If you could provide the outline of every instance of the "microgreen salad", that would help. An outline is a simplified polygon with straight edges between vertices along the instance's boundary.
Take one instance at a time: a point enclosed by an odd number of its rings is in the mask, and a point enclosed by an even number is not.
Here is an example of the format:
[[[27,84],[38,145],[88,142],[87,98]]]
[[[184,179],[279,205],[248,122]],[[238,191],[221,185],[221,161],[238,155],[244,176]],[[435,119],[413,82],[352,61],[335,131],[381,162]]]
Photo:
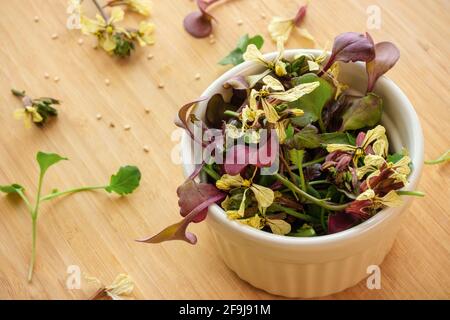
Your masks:
[[[243,56],[245,60],[263,65],[266,69],[262,73],[245,77],[239,75],[223,84],[233,93],[229,102],[220,94],[190,103],[180,109],[178,123],[203,150],[214,149],[213,157],[197,165],[195,170],[185,183],[178,188],[180,212],[184,219],[156,235],[139,241],[154,243],[170,240],[183,240],[195,245],[197,237],[186,229],[191,222],[197,223],[205,219],[210,205],[218,203],[230,219],[254,228],[279,235],[295,237],[308,237],[326,235],[346,230],[370,218],[384,208],[399,206],[402,202],[401,195],[423,196],[421,192],[399,191],[407,184],[412,165],[406,150],[391,154],[386,130],[380,123],[383,110],[383,98],[373,92],[377,79],[394,66],[400,56],[398,48],[390,42],[374,43],[370,35],[350,32],[336,36],[330,58],[325,52],[318,57],[303,53],[289,60],[284,58],[282,38],[278,43],[278,54],[274,60],[267,60],[254,44],[250,44]],[[365,93],[359,92],[339,81],[339,63],[365,61],[369,84]],[[198,102],[208,99],[204,122],[200,122],[193,111]],[[205,139],[205,134],[199,136],[195,131],[207,132],[211,128],[221,131],[226,138]]]

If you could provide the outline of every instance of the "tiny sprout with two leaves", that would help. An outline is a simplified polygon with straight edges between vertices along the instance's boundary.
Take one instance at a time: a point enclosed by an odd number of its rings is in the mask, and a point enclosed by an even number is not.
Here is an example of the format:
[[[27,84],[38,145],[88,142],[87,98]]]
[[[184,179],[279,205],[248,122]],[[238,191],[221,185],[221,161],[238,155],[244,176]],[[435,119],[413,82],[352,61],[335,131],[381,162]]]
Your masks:
[[[75,188],[64,191],[59,191],[55,189],[49,194],[44,196],[42,194],[42,188],[44,177],[48,169],[59,162],[68,159],[57,154],[51,153],[38,152],[36,157],[40,170],[37,193],[35,202],[33,205],[25,194],[25,188],[18,184],[4,185],[0,185],[0,192],[18,195],[25,203],[32,219],[32,253],[28,276],[28,281],[32,281],[33,272],[36,256],[37,219],[39,214],[40,203],[47,201],[66,195],[72,194],[83,191],[100,190],[104,190],[110,193],[115,193],[122,196],[130,194],[139,186],[141,175],[140,170],[134,166],[127,166],[121,167],[117,173],[111,176],[109,184],[100,186],[92,186]]]

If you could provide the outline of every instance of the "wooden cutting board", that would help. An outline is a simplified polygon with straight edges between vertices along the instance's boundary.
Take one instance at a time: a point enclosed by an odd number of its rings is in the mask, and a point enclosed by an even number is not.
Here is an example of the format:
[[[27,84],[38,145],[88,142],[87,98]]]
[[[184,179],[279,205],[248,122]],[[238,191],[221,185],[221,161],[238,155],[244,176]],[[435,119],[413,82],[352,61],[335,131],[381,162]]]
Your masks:
[[[155,46],[135,51],[131,60],[119,61],[92,47],[94,39],[66,29],[67,1],[17,0],[2,2],[0,25],[0,184],[19,182],[27,188],[29,196],[35,193],[38,173],[34,155],[40,150],[62,154],[71,159],[48,171],[44,190],[105,183],[120,165],[131,164],[139,166],[143,174],[142,184],[136,193],[124,199],[100,192],[79,194],[42,205],[39,219],[38,254],[34,280],[28,285],[26,278],[31,242],[31,222],[25,207],[20,201],[0,196],[0,299],[86,299],[97,289],[83,280],[80,289],[69,290],[66,286],[68,266],[77,265],[82,273],[110,283],[118,273],[129,273],[136,281],[135,297],[141,299],[183,299],[194,298],[270,299],[274,297],[247,284],[226,268],[214,248],[211,235],[205,225],[196,225],[192,228],[200,238],[196,247],[179,242],[156,245],[138,244],[133,239],[154,233],[179,218],[175,189],[183,180],[180,166],[171,161],[172,150],[177,144],[172,121],[177,110],[181,105],[198,97],[205,88],[227,69],[216,62],[228,53],[242,34],[261,34],[266,37],[265,52],[276,48],[267,36],[267,25],[272,15],[289,16],[295,13],[300,1],[280,0],[236,0],[217,6],[212,11],[218,22],[214,24],[215,43],[191,38],[182,29],[182,18],[196,7],[194,2],[186,0],[154,1],[153,21],[157,26]],[[377,41],[394,41],[402,51],[401,62],[388,74],[404,91],[413,103],[421,119],[426,141],[426,158],[434,158],[450,147],[449,77],[450,33],[449,1],[387,0],[313,0],[304,25],[317,39],[317,48],[324,48],[339,33],[347,31],[365,32],[369,6],[376,3],[381,11],[381,29],[370,32]],[[381,266],[382,290],[368,290],[364,281],[352,288],[328,298],[351,299],[450,298],[449,219],[449,164],[425,168],[420,187],[427,195],[425,199],[416,200],[409,210],[392,251]],[[25,130],[20,122],[13,120],[12,111],[21,104],[9,93],[10,88],[25,89],[32,96],[51,96],[62,100],[59,119],[43,129],[33,128]],[[287,48],[315,47],[294,32]],[[139,16],[129,15],[128,22],[138,21]],[[143,151],[144,144],[150,148],[149,154]],[[84,38],[84,44],[78,45],[78,38]],[[128,132],[122,128],[126,125],[132,126]],[[51,35],[57,33],[59,37],[53,41]],[[52,80],[55,76],[60,78],[58,84]],[[202,77],[195,81],[197,72]]]

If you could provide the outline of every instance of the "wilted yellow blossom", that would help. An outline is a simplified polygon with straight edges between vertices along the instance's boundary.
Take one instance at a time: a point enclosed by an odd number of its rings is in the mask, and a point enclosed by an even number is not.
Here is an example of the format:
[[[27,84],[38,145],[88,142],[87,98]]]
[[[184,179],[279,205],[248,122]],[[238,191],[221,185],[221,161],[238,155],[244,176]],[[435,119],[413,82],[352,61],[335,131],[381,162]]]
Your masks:
[[[117,45],[114,39],[114,35],[117,31],[129,36],[129,33],[125,29],[115,26],[114,23],[122,21],[124,17],[124,11],[120,8],[114,7],[111,12],[110,18],[106,21],[101,15],[97,14],[96,16],[96,20],[93,20],[82,15],[80,21],[81,25],[81,29],[84,34],[90,34],[95,35],[98,39],[100,46],[106,51],[110,53],[115,50]]]
[[[402,205],[402,201],[400,196],[393,190],[388,193],[384,196],[380,197],[375,194],[374,190],[370,189],[367,189],[367,190],[359,195],[356,199],[357,200],[372,200],[376,208],[377,207],[385,206],[390,207],[397,207]]]
[[[272,61],[267,61],[259,50],[254,44],[250,44],[247,48],[243,56],[244,60],[247,61],[257,62],[263,64],[268,68],[275,71],[277,76],[283,76],[287,74],[286,69],[286,64],[282,60],[284,54],[284,50],[283,41],[279,40],[277,43],[278,54],[276,58]]]
[[[357,157],[361,156],[364,149],[366,149],[369,145],[373,143],[377,145],[377,147],[373,148],[376,155],[383,156],[387,155],[388,145],[388,141],[386,136],[386,132],[384,127],[378,124],[374,129],[368,130],[362,143],[361,146],[356,146],[345,144],[328,144],[326,148],[328,152],[340,151],[349,152],[354,152]]]
[[[221,190],[228,191],[234,188],[242,187],[246,188],[243,194],[243,198],[238,212],[241,217],[244,216],[246,196],[247,191],[250,190],[252,191],[258,203],[259,210],[263,210],[268,207],[273,203],[274,199],[274,193],[271,189],[254,183],[250,180],[247,180],[241,177],[240,174],[233,176],[226,174],[224,174],[220,179],[216,181],[216,187]]]
[[[123,0],[123,3],[127,5],[130,9],[142,15],[146,16],[150,16],[151,12],[151,1],[147,0]]]
[[[19,120],[23,120],[25,128],[29,129],[30,128],[32,123],[39,123],[43,121],[43,120],[42,116],[38,113],[37,108],[32,106],[26,106],[26,107],[15,109],[14,114],[15,119]]]
[[[152,45],[153,45],[155,41],[154,40],[153,34],[155,27],[153,23],[142,21],[139,26],[138,33],[137,31],[136,37],[138,41],[141,46]]]
[[[280,219],[268,219],[267,218],[266,223],[270,228],[272,232],[273,233],[279,235],[285,235],[291,232],[291,225],[285,221]]]

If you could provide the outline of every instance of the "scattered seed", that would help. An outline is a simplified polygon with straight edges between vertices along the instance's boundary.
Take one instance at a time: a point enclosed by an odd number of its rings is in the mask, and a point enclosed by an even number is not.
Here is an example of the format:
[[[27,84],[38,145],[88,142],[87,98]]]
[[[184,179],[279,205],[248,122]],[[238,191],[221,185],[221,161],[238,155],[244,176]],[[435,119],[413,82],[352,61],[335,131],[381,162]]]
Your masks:
[[[36,22],[36,23],[40,21],[38,20],[40,20],[38,16],[35,16],[34,18],[34,22]]]
[[[261,13],[261,17],[262,19],[266,19],[266,14],[265,13]]]
[[[101,114],[97,114],[96,117],[97,120],[101,120],[102,119],[102,115]]]
[[[84,41],[81,37],[79,40],[78,38],[78,44],[81,45],[85,42]]]
[[[243,25],[243,22],[240,18],[237,22],[237,26],[238,24],[239,26]]]
[[[209,36],[210,40],[211,39],[215,38],[215,36],[212,32]]]
[[[164,84],[163,83],[159,83],[158,86],[159,89],[163,89],[164,88]]]
[[[115,124],[112,122],[111,121],[109,125],[111,128],[115,128]]]
[[[200,80],[201,76],[198,72],[195,76],[196,81],[197,80]]]
[[[111,82],[110,81],[109,79],[105,79],[105,81],[104,81],[106,86],[109,86]]]
[[[44,73],[44,77],[45,79],[49,79],[50,75],[48,73]]]
[[[216,42],[217,41],[213,38],[212,37],[209,41],[210,44],[215,44]]]
[[[153,57],[153,54],[148,54],[147,59],[149,60],[153,59],[154,55]]]
[[[53,80],[55,81],[53,82],[59,82],[60,80],[61,79],[57,76],[55,76]]]
[[[149,147],[147,146],[143,146],[143,151],[147,153],[150,151]]]
[[[55,40],[56,39],[58,38],[58,34],[56,33],[55,33],[51,35],[51,38]]]
[[[145,108],[145,112],[148,114],[149,114],[151,110],[149,108]]]
[[[98,45],[97,44],[93,44],[92,47],[95,51],[96,50],[98,49]]]
[[[127,131],[131,129],[131,126],[127,124],[127,125],[124,126],[124,130]]]

